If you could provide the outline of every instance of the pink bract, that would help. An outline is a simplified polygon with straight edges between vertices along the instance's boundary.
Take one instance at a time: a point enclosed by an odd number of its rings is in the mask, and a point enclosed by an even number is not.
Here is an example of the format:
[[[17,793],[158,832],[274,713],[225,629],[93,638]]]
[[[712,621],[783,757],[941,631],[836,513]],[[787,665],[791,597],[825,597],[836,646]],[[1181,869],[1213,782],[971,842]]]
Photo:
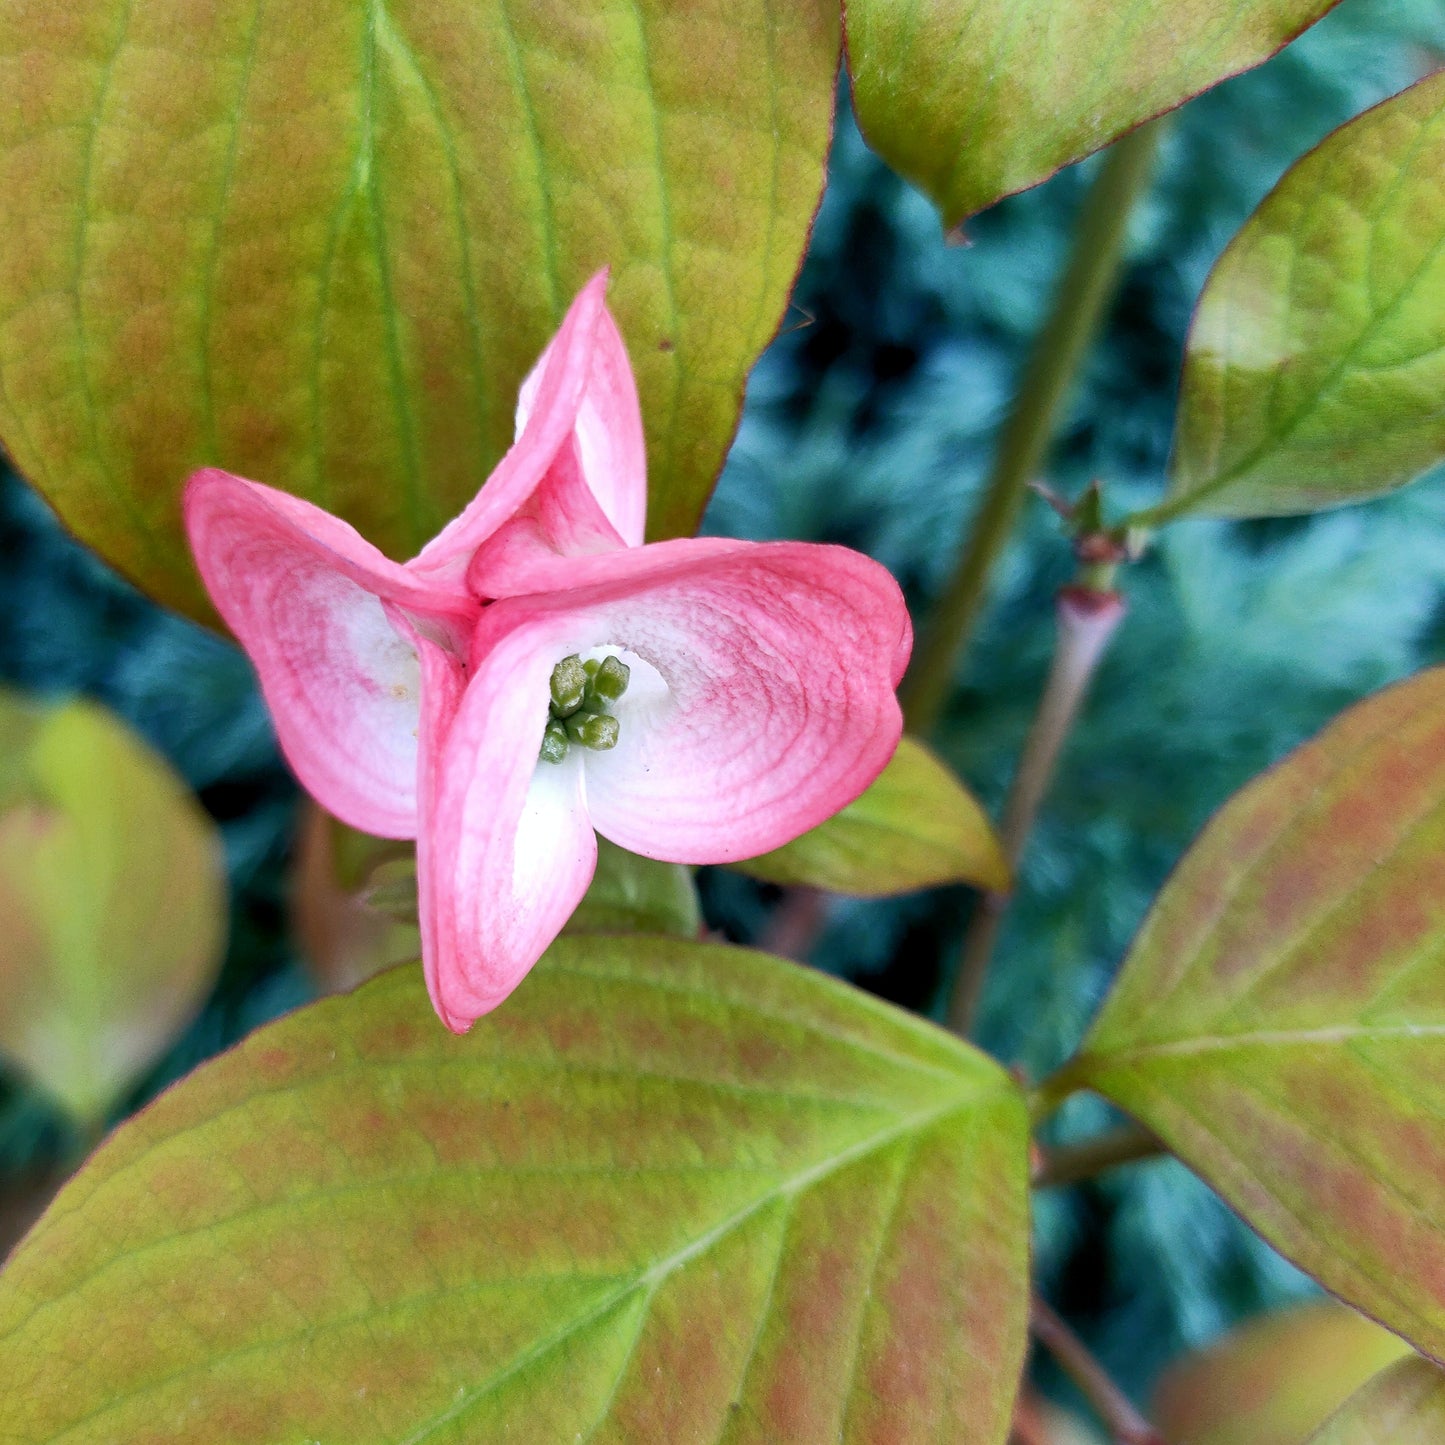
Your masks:
[[[893,754],[902,728],[894,691],[910,652],[911,628],[899,588],[880,565],[843,547],[691,538],[643,546],[646,488],[640,409],[622,338],[605,304],[605,272],[585,287],[520,392],[516,441],[473,502],[408,564],[392,563],[342,521],[303,501],[213,468],[195,473],[185,491],[185,517],[198,566],[217,608],[254,661],[286,755],[304,786],[344,822],[381,836],[416,838],[424,970],[438,1015],[457,1032],[505,999],[555,937],[585,892],[596,865],[595,831],[637,854],[679,863],[722,863],[769,851],[823,821],[864,791]],[[560,764],[539,761],[553,666],[569,655],[621,657],[632,668],[631,686],[614,707],[621,734],[612,752],[574,748]]]

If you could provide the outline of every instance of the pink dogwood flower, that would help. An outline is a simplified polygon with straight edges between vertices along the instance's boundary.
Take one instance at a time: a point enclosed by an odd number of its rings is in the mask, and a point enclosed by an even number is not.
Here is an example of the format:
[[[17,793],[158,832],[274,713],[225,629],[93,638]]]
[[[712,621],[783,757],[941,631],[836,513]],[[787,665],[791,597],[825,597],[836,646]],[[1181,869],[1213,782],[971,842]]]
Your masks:
[[[216,606],[255,664],[284,751],[303,785],[344,822],[382,837],[415,838],[424,972],[438,1015],[458,1033],[501,1002],[555,938],[591,882],[598,834],[650,858],[689,864],[730,862],[774,849],[828,818],[864,790],[894,753],[902,725],[894,693],[912,643],[908,616],[898,586],[880,565],[843,547],[693,538],[643,545],[646,485],[640,408],[624,344],[605,304],[605,272],[583,290],[520,392],[515,443],[471,504],[409,563],[391,562],[340,519],[291,496],[212,468],[195,473],[186,487],[185,515],[197,564]]]

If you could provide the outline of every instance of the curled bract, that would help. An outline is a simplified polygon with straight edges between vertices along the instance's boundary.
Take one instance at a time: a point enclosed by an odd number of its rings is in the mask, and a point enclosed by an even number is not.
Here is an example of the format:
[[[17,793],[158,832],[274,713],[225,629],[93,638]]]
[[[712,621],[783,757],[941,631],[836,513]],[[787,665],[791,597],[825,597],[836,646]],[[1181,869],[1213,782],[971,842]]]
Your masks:
[[[647,485],[638,399],[623,341],[606,306],[604,272],[585,287],[520,392],[516,441],[473,502],[409,563],[389,561],[337,517],[268,487],[211,468],[194,474],[185,493],[186,522],[199,568],[218,610],[254,660],[284,750],[303,784],[336,816],[369,833],[417,840],[420,919],[427,984],[440,1017],[458,1032],[504,1000],[555,937],[585,892],[596,864],[596,832],[634,853],[679,864],[728,862],[777,848],[832,815],[864,790],[892,756],[902,727],[894,692],[912,644],[909,619],[898,587],[884,568],[848,548],[690,538],[642,545]],[[627,668],[625,689],[595,709],[616,723],[594,725],[595,742],[543,759],[558,664],[613,659]]]

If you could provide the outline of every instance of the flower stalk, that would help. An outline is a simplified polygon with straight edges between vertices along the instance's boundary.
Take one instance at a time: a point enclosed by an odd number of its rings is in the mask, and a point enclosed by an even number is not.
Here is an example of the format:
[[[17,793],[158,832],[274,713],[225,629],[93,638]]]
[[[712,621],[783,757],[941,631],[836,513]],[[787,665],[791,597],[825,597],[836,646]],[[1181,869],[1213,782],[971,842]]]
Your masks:
[[[1129,1123],[1094,1138],[1077,1143],[1045,1150],[1032,1181],[1034,1189],[1064,1187],[1091,1179],[1111,1169],[1131,1163],[1158,1157],[1166,1152],[1160,1141],[1140,1125]]]
[[[1057,641],[1050,673],[1005,805],[999,832],[1005,854],[1015,873],[1059,759],[1093,677],[1126,610],[1120,593],[1076,585],[1061,589],[1056,606]],[[964,1037],[971,1031],[988,969],[1013,893],[993,892],[982,896],[967,929],[948,1011],[948,1026]]]
[[[1052,1308],[1036,1295],[1032,1303],[1030,1320],[1032,1332],[1084,1397],[1109,1431],[1117,1445],[1167,1445],[1164,1439],[1142,1415],[1079,1338]]]

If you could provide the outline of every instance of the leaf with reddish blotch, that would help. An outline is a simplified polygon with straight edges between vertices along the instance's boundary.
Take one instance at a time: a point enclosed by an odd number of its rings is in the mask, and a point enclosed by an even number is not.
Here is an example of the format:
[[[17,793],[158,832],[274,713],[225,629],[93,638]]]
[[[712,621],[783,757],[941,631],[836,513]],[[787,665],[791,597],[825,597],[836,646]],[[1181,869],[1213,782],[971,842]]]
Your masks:
[[[93,1129],[189,1022],[216,979],[225,941],[226,887],[221,839],[211,820],[169,766],[115,717],[89,702],[42,708],[0,692],[0,926],[0,1054],[17,1064],[85,1129]]]
[[[1398,1362],[1357,1393],[1321,1430],[1311,1437],[1307,1445],[1439,1445],[1445,1438],[1445,1374],[1432,1362],[1416,1357]]]
[[[1187,1355],[1170,1366],[1156,1388],[1151,1416],[1166,1439],[1198,1445],[1298,1445],[1364,1383],[1409,1350],[1396,1336],[1334,1300],[1318,1300],[1253,1319],[1206,1348]]]
[[[864,897],[888,896],[951,883],[970,883],[985,889],[1002,890],[1009,886],[1010,870],[1001,845],[983,808],[944,764],[924,744],[905,736],[885,770],[861,796],[832,818],[780,849],[731,865],[749,876],[787,886],[809,886]]]
[[[1232,75],[1259,64],[1331,9],[1336,0],[1173,0],[1166,3],[1118,5],[1112,0],[845,0],[848,57],[859,120],[867,140],[887,161],[932,197],[950,228],[1003,197],[1041,182],[1061,167],[1096,151],[1126,132]]]
[[[1336,1294],[1435,1356],[1445,1354],[1445,970],[1445,670],[1436,668],[1361,703],[1234,798],[1207,827],[1159,898],[1078,1058],[1047,1091],[1088,1086],[1126,1108],[1208,1181],[1271,1243]]]
[[[0,1439],[201,1445],[242,1440],[411,1441],[861,1442],[1003,1444],[1022,1360],[1028,1304],[1027,1123],[1023,1095],[998,1065],[940,1030],[821,975],[754,952],[657,938],[564,937],[505,1005],[459,1038],[437,1025],[418,970],[401,969],[274,1023],[178,1085],[113,1135],[62,1193],[0,1276]]]
[[[322,504],[397,558],[412,554],[472,497],[511,439],[518,386],[584,281],[603,264],[640,384],[651,464],[651,537],[693,532],[737,422],[746,373],[779,324],[823,185],[840,41],[838,0],[637,0],[325,0],[269,5],[253,0],[99,0],[59,5],[0,0],[0,205],[11,241],[0,258],[0,427],[7,451],[77,535],[163,602],[211,617],[189,560],[176,503],[188,471],[209,462]]]
[[[1301,513],[1358,501],[1406,485],[1445,457],[1445,129],[1445,72],[1440,72],[1347,124],[1292,169],[1231,243],[1208,281],[1189,339],[1170,492],[1163,504],[1140,519],[1153,523],[1193,513],[1241,517]]]

